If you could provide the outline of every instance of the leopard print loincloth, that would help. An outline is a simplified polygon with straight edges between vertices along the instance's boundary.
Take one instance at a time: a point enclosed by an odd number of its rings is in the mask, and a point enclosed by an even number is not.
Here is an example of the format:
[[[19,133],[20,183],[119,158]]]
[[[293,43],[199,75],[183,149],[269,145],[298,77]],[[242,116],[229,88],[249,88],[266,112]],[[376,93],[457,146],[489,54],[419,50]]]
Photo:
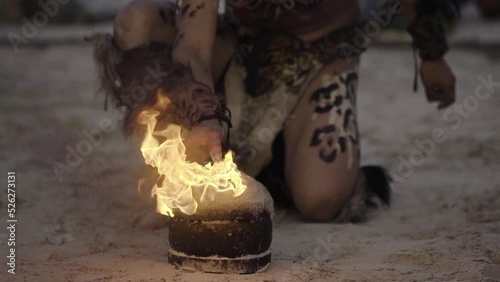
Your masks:
[[[254,28],[240,27],[238,31],[240,42],[239,47],[228,68],[225,78],[225,89],[227,106],[232,112],[233,129],[230,140],[238,152],[241,152],[238,165],[248,174],[254,176],[272,159],[272,143],[276,136],[286,125],[308,83],[319,74],[325,65],[333,63],[338,60],[345,60],[360,54],[342,52],[343,44],[352,44],[354,28],[333,32],[313,42],[307,43],[292,35],[272,33]],[[337,85],[346,91],[345,103],[341,104],[339,109],[329,111],[331,124],[339,123],[340,137],[329,148],[321,149],[323,157],[327,160],[332,159],[334,152],[343,152],[352,147],[348,143],[354,144],[358,142],[354,108],[355,96],[351,89],[357,79],[357,74],[350,72],[335,78]],[[332,131],[332,127],[323,129],[312,143],[319,145],[325,141],[317,139]],[[326,97],[320,90],[312,100],[325,101]],[[349,153],[353,160],[360,153],[350,150]],[[328,141],[324,144],[329,144],[333,141]]]

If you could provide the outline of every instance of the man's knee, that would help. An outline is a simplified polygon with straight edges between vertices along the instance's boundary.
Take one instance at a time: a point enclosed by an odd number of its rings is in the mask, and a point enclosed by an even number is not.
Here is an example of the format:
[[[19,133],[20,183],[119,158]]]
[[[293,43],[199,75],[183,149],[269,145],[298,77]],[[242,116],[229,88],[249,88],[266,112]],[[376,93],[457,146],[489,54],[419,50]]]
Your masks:
[[[175,18],[174,7],[167,2],[161,4],[156,1],[150,0],[134,0],[120,11],[115,18],[114,23],[114,33],[116,42],[119,48],[123,50],[134,48],[141,45],[146,44],[152,41],[173,41],[176,32],[174,25]]]
[[[294,193],[294,203],[299,212],[304,216],[306,220],[317,222],[329,222],[333,220],[343,206],[347,199],[346,196],[341,194],[338,189],[320,190],[316,190],[311,187],[304,187],[300,193]]]

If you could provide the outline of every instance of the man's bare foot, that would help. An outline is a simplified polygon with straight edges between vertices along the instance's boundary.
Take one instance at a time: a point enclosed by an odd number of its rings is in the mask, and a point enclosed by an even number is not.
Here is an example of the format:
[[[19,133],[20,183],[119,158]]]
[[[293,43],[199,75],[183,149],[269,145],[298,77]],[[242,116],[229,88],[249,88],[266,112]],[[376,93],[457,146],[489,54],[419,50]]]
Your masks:
[[[142,207],[137,209],[133,212],[131,217],[129,223],[132,227],[141,229],[154,230],[164,228],[170,223],[170,218],[166,216],[160,214],[156,212],[152,209],[148,207]]]

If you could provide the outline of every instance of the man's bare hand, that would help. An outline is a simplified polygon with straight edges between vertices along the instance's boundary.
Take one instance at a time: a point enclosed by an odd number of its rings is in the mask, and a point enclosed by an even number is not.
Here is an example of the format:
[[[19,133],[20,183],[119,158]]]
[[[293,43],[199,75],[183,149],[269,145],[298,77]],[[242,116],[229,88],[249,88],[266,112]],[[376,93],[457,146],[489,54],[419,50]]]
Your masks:
[[[187,149],[188,160],[201,163],[205,161],[210,157],[215,162],[222,159],[222,151],[221,140],[223,133],[223,129],[218,119],[212,119],[201,122],[201,124],[191,129],[187,134],[184,141]]]
[[[455,102],[455,90],[456,80],[450,68],[444,59],[437,60],[424,60],[422,61],[420,74],[425,88],[427,99],[430,102],[439,102],[438,109],[443,109],[449,106]]]

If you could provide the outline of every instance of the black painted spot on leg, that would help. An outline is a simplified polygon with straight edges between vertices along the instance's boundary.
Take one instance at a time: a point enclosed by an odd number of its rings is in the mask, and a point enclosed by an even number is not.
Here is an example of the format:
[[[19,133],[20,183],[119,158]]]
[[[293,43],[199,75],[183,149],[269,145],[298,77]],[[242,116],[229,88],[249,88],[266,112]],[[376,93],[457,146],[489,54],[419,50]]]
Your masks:
[[[327,150],[321,149],[320,154],[320,159],[327,163],[331,163],[335,161],[337,155],[337,151],[335,148],[333,151],[329,152]]]
[[[342,153],[346,152],[347,146],[347,141],[345,137],[339,137],[338,141],[340,148],[340,149]]]
[[[335,97],[334,106],[338,107],[342,104],[343,100],[343,97],[339,95],[338,95]]]
[[[161,8],[159,11],[159,15],[164,23],[167,23],[168,21],[168,19],[165,13],[165,10],[164,12]]]
[[[315,130],[309,147],[315,147],[320,146],[319,156],[322,161],[329,163],[333,162],[336,158],[337,154],[337,144],[335,134],[336,129],[334,125],[327,125],[327,126]]]
[[[336,96],[334,100],[333,96],[334,92],[340,89],[338,83],[334,83],[326,87],[321,88],[313,92],[309,100],[311,102],[316,102],[315,111],[317,113],[326,113],[333,109],[336,104],[342,103],[343,98],[340,96]]]
[[[189,4],[185,5],[185,6],[181,8],[180,16],[183,17],[184,17],[184,16],[188,11],[191,6],[192,5]]]
[[[336,113],[340,116],[342,115],[342,110],[341,109],[337,109]]]
[[[344,83],[346,87],[346,98],[351,100],[351,101],[355,102],[355,97],[358,79],[358,75],[356,72],[352,72],[348,74],[345,79],[341,78],[342,83]]]
[[[352,117],[353,113],[352,109],[348,108],[350,109],[347,109],[344,116],[343,127],[346,131],[348,129],[350,120]]]
[[[328,125],[322,128],[314,130],[313,136],[311,140],[310,146],[313,147],[320,145],[322,141],[322,135],[324,134],[331,133],[335,132],[336,128],[335,125]]]

